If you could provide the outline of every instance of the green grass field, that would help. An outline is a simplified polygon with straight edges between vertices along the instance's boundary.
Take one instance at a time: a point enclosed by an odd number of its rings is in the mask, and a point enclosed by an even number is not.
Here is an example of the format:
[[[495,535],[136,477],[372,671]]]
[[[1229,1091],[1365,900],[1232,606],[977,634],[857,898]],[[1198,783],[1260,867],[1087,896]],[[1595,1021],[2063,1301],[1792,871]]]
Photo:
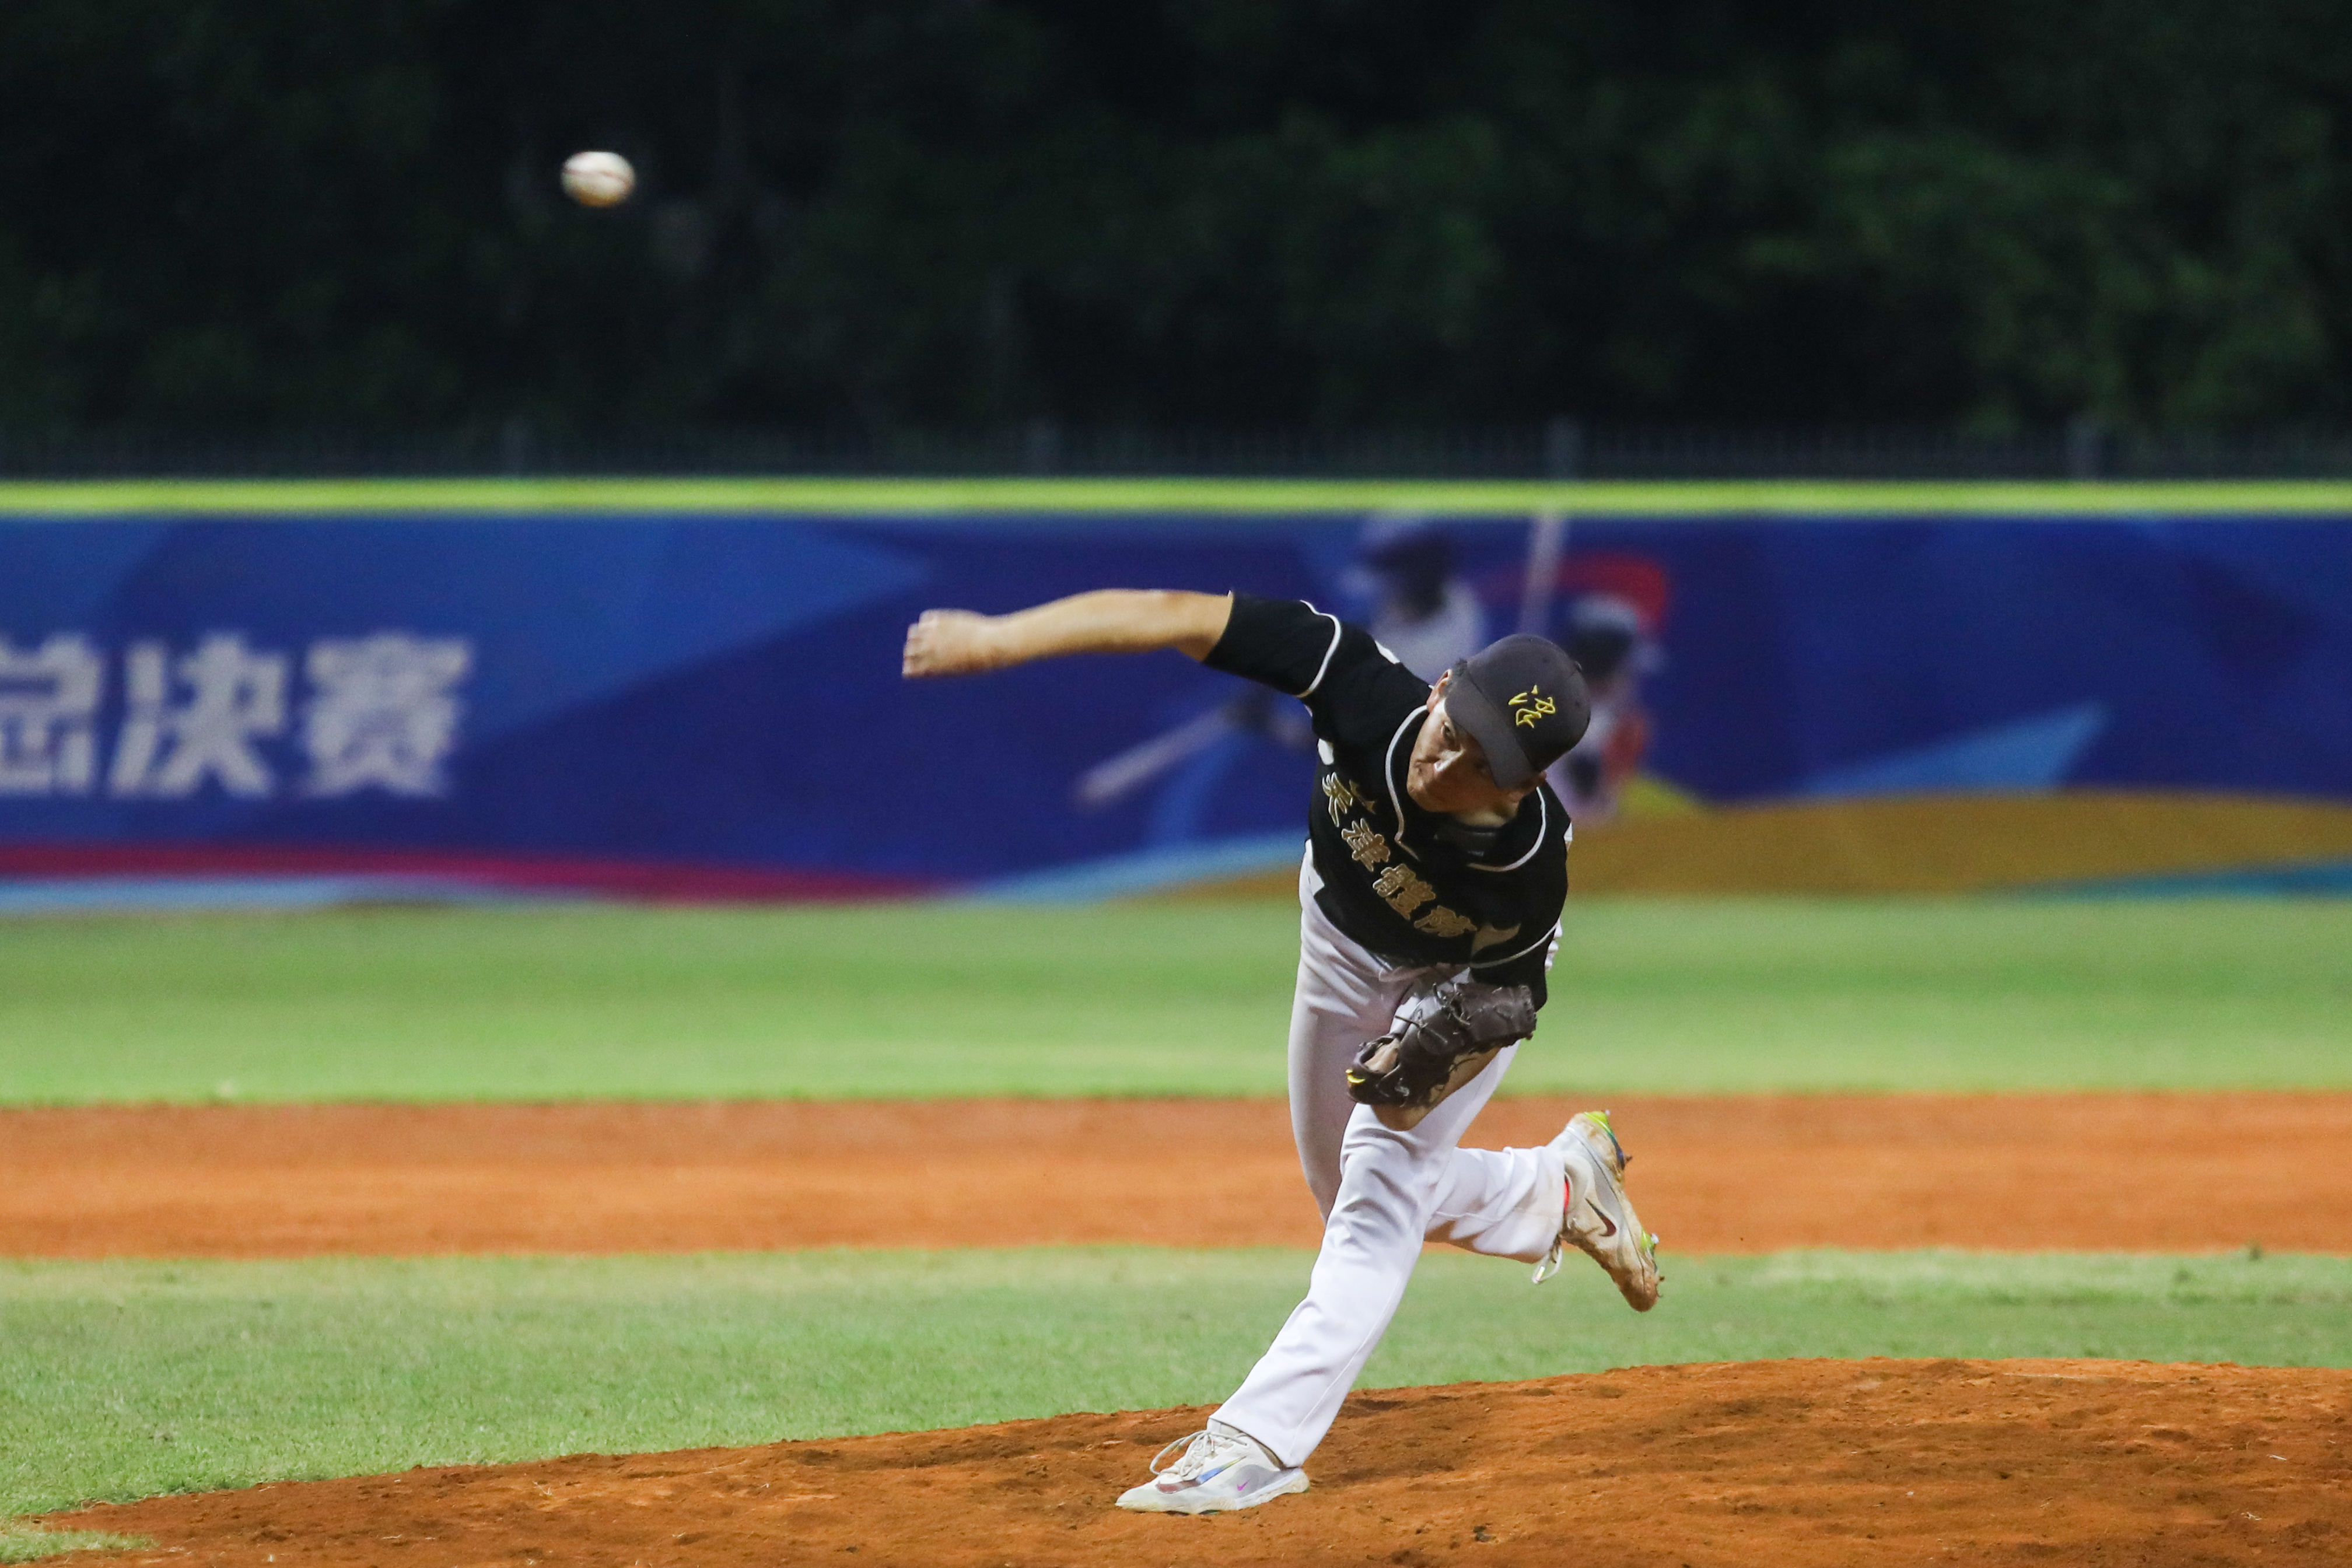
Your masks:
[[[583,1451],[641,1451],[958,1425],[1067,1412],[1214,1402],[1237,1382],[1303,1288],[1311,1255],[1293,1251],[1178,1252],[1133,1248],[581,1259],[326,1260],[289,1263],[0,1263],[0,1517],[101,1499]],[[2092,1356],[2302,1365],[2352,1365],[2352,1258],[1796,1254],[1765,1258],[1669,1259],[1670,1295],[1645,1317],[1627,1311],[1599,1271],[1580,1266],[1536,1289],[1521,1267],[1453,1254],[1429,1257],[1364,1382],[1372,1387],[1532,1377],[1626,1364],[1802,1356]]]
[[[724,910],[383,910],[301,916],[0,921],[0,1104],[112,1100],[654,1098],[1280,1094],[1297,913],[1282,901],[1058,909],[934,906]],[[2352,900],[1575,900],[1543,1029],[1513,1070],[1511,1092],[2352,1085]]]
[[[1227,1393],[1304,1286],[1303,1253],[1053,1250],[681,1258],[0,1264],[0,1519],[94,1499],[593,1449],[635,1451],[1209,1401]],[[374,910],[306,916],[0,921],[0,1105],[121,1101],[1279,1093],[1297,913],[1280,901],[1081,908]],[[1514,1091],[2352,1085],[2352,902],[1577,900],[1542,1032],[1513,1073]],[[2352,1366],[2352,1258],[1795,1254],[1738,1260],[1669,1258],[1665,1302],[1638,1318],[1586,1267],[1532,1290],[1522,1268],[1452,1255],[1429,1258],[1366,1379],[1372,1386],[1516,1378],[1611,1365],[1801,1355],[2080,1355]],[[68,1544],[0,1526],[0,1563]]]

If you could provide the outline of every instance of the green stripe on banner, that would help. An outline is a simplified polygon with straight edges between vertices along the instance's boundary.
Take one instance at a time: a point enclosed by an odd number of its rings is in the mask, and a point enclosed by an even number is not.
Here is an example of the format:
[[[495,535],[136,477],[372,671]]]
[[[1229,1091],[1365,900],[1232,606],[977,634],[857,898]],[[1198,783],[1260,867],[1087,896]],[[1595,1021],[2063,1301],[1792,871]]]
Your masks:
[[[1699,519],[1749,516],[1850,518],[1906,516],[2136,518],[2147,515],[2352,516],[2352,481],[1990,482],[1821,482],[1778,480],[1680,482],[1126,479],[600,479],[552,478],[331,480],[163,479],[79,482],[0,481],[0,517],[61,520],[124,516],[493,513],[501,515],[809,513],[839,515],[1108,514],[1177,512],[1248,517],[1402,510],[1444,515],[1493,515],[1555,510],[1581,515]]]

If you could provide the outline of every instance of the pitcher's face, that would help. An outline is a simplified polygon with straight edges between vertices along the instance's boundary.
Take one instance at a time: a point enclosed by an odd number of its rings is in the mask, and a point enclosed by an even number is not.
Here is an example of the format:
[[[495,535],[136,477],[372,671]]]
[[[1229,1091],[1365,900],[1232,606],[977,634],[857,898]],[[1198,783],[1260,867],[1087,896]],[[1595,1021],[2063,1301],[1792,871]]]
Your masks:
[[[1541,784],[1540,774],[1517,788],[1506,790],[1495,782],[1479,742],[1454,725],[1444,708],[1444,697],[1451,673],[1442,678],[1427,700],[1428,714],[1414,742],[1408,764],[1407,791],[1412,799],[1425,810],[1473,816],[1492,816],[1507,819],[1515,815],[1521,802]]]

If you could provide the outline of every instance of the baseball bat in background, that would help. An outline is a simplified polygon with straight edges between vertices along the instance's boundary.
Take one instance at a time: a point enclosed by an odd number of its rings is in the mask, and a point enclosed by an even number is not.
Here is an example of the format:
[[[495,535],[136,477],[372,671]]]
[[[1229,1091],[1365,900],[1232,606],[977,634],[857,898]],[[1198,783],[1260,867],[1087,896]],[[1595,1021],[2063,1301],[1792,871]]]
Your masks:
[[[1569,520],[1563,512],[1548,510],[1536,514],[1531,521],[1528,556],[1517,628],[1519,633],[1543,635],[1568,542]]]

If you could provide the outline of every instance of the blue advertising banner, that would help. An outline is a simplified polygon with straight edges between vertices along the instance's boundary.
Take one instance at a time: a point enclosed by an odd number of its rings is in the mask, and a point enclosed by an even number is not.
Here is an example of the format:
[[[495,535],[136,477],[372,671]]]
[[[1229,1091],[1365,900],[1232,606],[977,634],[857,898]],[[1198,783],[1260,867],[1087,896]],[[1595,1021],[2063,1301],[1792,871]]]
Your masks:
[[[897,671],[904,626],[929,605],[1001,612],[1090,587],[1159,586],[1297,596],[1368,623],[1409,664],[1432,671],[1488,637],[1530,626],[1567,641],[1600,677],[1597,731],[1559,773],[1595,861],[1699,822],[1862,821],[1887,802],[2086,801],[2174,810],[2129,847],[1988,885],[2289,871],[2320,886],[2352,849],[2352,524],[2333,516],[1426,515],[1401,511],[940,513],[168,514],[0,520],[0,896],[47,903],[133,879],[158,898],[472,897],[538,889],[663,897],[843,897],[947,891],[1076,897],[1275,870],[1296,859],[1311,774],[1298,709],[1171,655],[1076,659],[955,681],[904,683]],[[1899,866],[1854,879],[1790,885],[1913,886]]]

